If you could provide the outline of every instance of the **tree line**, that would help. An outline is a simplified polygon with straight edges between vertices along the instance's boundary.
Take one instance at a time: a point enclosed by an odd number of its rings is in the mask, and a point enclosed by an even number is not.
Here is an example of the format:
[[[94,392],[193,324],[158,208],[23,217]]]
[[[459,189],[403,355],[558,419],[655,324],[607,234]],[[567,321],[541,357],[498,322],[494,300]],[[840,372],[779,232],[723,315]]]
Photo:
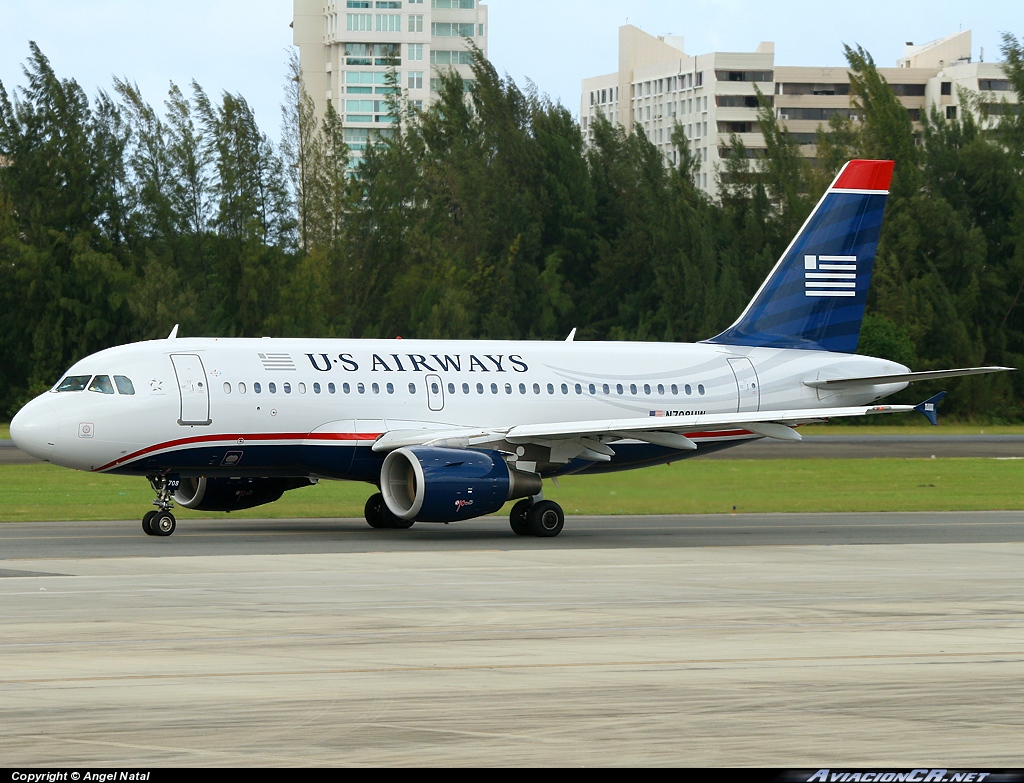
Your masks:
[[[21,84],[10,95],[0,83],[0,418],[49,385],[76,359],[111,345],[165,336],[176,322],[189,335],[561,339],[575,326],[580,340],[693,341],[717,334],[736,318],[845,161],[856,156],[897,160],[859,351],[904,362],[915,369],[1024,362],[1024,116],[1007,110],[990,119],[924,117],[921,132],[863,49],[846,48],[858,121],[836,118],[818,132],[818,158],[808,161],[764,101],[758,116],[768,154],[753,161],[735,136],[721,170],[721,196],[714,202],[694,185],[695,159],[680,126],[672,132],[679,162],[670,166],[640,128],[625,130],[598,118],[587,146],[569,109],[503,77],[476,51],[472,89],[453,71],[441,75],[437,103],[422,111],[408,103],[392,75],[392,130],[349,147],[342,119],[331,108],[318,120],[293,57],[287,76],[280,143],[259,129],[250,106],[241,95],[209,96],[200,85],[172,86],[158,111],[131,82],[119,80],[90,100],[74,80],[59,77],[33,43]],[[953,381],[950,410],[964,417],[1021,421],[1024,372]],[[1024,101],[1024,46],[1007,34],[1003,48],[1007,78]],[[984,110],[992,97],[963,95]]]

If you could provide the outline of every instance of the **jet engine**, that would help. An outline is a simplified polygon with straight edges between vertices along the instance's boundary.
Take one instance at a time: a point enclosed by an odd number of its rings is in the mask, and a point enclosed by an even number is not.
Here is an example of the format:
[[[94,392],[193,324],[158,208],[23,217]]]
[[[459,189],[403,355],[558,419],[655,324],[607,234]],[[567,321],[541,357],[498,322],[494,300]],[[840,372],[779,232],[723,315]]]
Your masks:
[[[401,519],[425,522],[449,522],[482,516],[499,510],[508,500],[533,496],[541,491],[540,475],[515,470],[509,466],[499,452],[425,447],[407,447],[391,452],[384,461],[381,474],[381,490],[388,509]]]
[[[311,485],[309,478],[182,478],[178,488],[173,495],[174,501],[179,505],[186,508],[203,511],[233,511],[247,509],[277,501],[285,491]]]

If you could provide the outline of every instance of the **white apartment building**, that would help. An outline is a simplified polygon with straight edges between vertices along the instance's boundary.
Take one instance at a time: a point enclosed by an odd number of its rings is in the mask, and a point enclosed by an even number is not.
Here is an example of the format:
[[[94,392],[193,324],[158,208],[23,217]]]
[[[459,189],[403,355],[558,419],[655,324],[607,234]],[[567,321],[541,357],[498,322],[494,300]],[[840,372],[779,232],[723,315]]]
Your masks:
[[[631,130],[636,122],[671,164],[679,161],[670,135],[676,122],[681,124],[698,163],[697,185],[715,198],[718,188],[716,172],[734,133],[743,143],[750,158],[763,156],[766,142],[758,129],[756,87],[769,99],[780,122],[794,135],[805,157],[815,158],[816,130],[836,114],[856,119],[856,110],[850,107],[848,67],[800,67],[775,65],[774,43],[764,41],[752,52],[687,55],[682,37],[654,37],[628,24],[619,30],[619,72],[584,80],[580,110],[581,129],[589,142],[593,139],[592,125],[598,114]],[[1003,100],[1016,104],[1016,96],[998,63],[971,62],[971,31],[964,31],[918,47],[908,42],[896,68],[879,68],[916,123],[935,106],[943,117],[952,119],[971,107],[961,105],[961,91],[980,93],[990,115],[1001,112]]]
[[[373,134],[385,132],[392,122],[386,98],[395,89],[387,84],[387,70],[394,66],[399,76],[400,89],[407,90],[411,102],[421,107],[428,105],[437,92],[439,70],[452,67],[470,81],[468,38],[487,55],[487,7],[479,0],[293,0],[293,43],[298,47],[304,87],[315,103],[317,115],[322,117],[330,101],[344,122],[346,140],[356,157]]]

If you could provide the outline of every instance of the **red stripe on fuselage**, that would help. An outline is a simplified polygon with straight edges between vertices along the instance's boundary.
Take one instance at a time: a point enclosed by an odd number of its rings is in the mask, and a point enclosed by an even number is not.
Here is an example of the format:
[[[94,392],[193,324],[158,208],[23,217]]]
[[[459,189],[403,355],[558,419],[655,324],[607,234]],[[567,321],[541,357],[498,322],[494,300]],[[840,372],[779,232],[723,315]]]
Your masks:
[[[235,434],[207,435],[178,439],[157,444],[140,450],[111,462],[93,471],[103,472],[123,465],[152,453],[198,444],[210,444],[222,442],[240,446],[269,441],[308,441],[312,440],[340,442],[374,442],[382,435],[378,433],[266,433],[262,434]],[[709,432],[687,433],[685,436],[691,439],[701,439],[744,436],[755,434],[745,430],[730,430]]]
[[[102,472],[122,465],[154,452],[168,450],[190,445],[229,442],[233,445],[249,445],[253,442],[292,440],[305,441],[313,440],[330,441],[353,441],[358,442],[375,441],[380,437],[380,433],[266,433],[262,434],[228,434],[199,436],[168,441],[145,448],[111,462],[93,471]]]

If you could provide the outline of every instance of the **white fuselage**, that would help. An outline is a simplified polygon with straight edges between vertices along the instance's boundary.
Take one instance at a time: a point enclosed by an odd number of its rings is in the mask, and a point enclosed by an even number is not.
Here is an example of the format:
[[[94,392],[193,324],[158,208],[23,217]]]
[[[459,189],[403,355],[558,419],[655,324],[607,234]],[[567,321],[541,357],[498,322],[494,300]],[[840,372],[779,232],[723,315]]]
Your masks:
[[[516,425],[673,415],[698,423],[705,414],[865,405],[907,386],[899,383],[826,392],[804,385],[804,381],[906,372],[906,368],[891,361],[838,353],[698,344],[636,343],[194,338],[144,342],[105,350],[75,363],[66,376],[121,376],[130,379],[135,394],[82,391],[45,393],[25,407],[15,420],[19,446],[42,459],[76,469],[140,474],[316,476],[374,481],[382,458],[368,448],[386,431],[465,427],[506,428]],[[701,448],[680,457],[758,437],[748,432],[716,432],[692,437]],[[646,444],[644,454],[617,458],[600,469],[625,469],[673,457],[670,449],[653,452]]]

